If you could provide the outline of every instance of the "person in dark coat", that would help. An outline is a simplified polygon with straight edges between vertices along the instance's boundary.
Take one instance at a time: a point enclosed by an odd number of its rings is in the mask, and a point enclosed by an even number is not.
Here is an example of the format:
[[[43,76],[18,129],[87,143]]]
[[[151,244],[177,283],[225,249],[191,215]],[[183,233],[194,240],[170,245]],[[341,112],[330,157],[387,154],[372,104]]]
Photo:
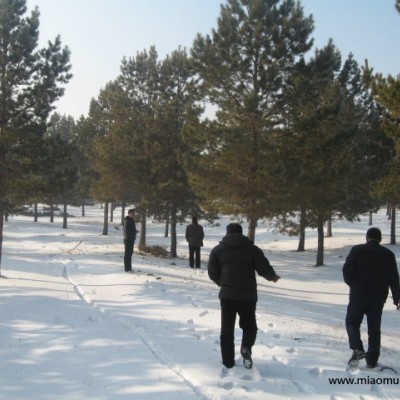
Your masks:
[[[132,272],[132,258],[133,250],[137,232],[136,228],[135,217],[135,209],[128,209],[128,215],[125,217],[123,225],[124,231],[124,243],[125,247],[124,260],[124,264],[125,272]]]
[[[245,368],[252,368],[252,348],[255,342],[257,333],[256,313],[257,291],[256,272],[269,281],[277,282],[280,278],[276,273],[261,249],[255,245],[243,234],[241,224],[231,223],[226,228],[226,235],[222,240],[210,253],[208,264],[208,274],[211,280],[217,284],[220,288],[219,294],[221,310],[221,324],[220,345],[223,365],[228,368],[232,368],[235,363],[235,355],[234,334],[236,315],[239,315],[239,325],[243,331],[241,343],[241,353]]]
[[[392,294],[394,305],[399,309],[400,292],[398,271],[395,257],[392,251],[380,245],[382,237],[381,232],[378,228],[369,228],[366,235],[366,243],[354,246],[349,253],[343,266],[343,275],[345,283],[350,286],[350,295],[346,318],[346,330],[348,335],[350,348],[354,351],[348,362],[350,366],[356,366],[362,358],[366,359],[367,367],[373,368],[377,365],[380,354],[381,338],[381,323],[382,311],[390,289]],[[368,350],[365,354],[360,334],[360,327],[365,314],[367,318],[368,330]]]
[[[192,219],[192,223],[187,226],[186,229],[185,236],[189,246],[189,263],[192,269],[196,264],[196,268],[200,268],[201,263],[200,252],[203,245],[204,233],[203,227],[199,224],[196,215]]]

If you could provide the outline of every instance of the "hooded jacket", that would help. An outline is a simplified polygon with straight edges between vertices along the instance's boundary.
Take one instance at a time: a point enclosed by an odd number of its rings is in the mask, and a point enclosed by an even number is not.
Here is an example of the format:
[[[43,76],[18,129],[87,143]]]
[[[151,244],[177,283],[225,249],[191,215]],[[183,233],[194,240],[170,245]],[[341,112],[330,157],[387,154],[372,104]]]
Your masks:
[[[343,267],[343,275],[345,283],[350,286],[350,296],[358,296],[365,298],[372,299],[384,303],[388,296],[389,286],[391,290],[394,304],[398,305],[400,296],[399,277],[395,257],[392,251],[380,245],[377,241],[369,240],[367,243],[354,246],[347,257]]]
[[[258,300],[257,293],[257,285],[255,272],[266,279],[271,281],[276,278],[275,272],[268,260],[264,255],[263,251],[245,236],[239,233],[232,233],[226,235],[219,244],[211,251],[208,264],[208,274],[211,280],[213,281],[220,287],[219,298],[224,299],[229,299],[241,301],[251,301],[255,302]]]

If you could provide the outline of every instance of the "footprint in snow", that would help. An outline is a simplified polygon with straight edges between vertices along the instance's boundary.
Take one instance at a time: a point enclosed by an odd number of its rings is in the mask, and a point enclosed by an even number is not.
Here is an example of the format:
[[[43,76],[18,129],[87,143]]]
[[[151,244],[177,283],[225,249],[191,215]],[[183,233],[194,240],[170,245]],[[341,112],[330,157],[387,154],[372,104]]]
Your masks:
[[[330,399],[328,400],[341,400],[342,398],[335,395],[331,395]]]
[[[231,369],[223,368],[220,374],[221,382],[220,380],[219,386],[224,389],[228,391],[232,390],[236,387],[240,387],[247,392],[254,392],[258,390],[252,385],[242,384],[236,380],[247,382],[252,382],[258,380],[252,375],[256,374],[255,369],[248,373],[240,374],[240,369],[238,372],[239,365]]]
[[[280,334],[274,334],[273,336],[274,338],[279,339],[280,338]]]
[[[273,356],[273,361],[277,362],[284,365],[288,365],[288,360],[285,358],[278,356]]]
[[[287,352],[290,354],[292,354],[296,352],[296,349],[292,347],[288,349],[286,349],[286,353]]]
[[[241,388],[247,392],[250,393],[254,393],[258,391],[258,389],[256,387],[252,386],[242,385]]]
[[[314,388],[301,382],[297,380],[293,380],[293,383],[299,391],[299,392],[310,395],[314,393]]]
[[[201,317],[203,317],[209,313],[210,312],[206,310],[202,312],[198,315]]]
[[[224,378],[229,376],[233,376],[234,374],[234,370],[231,368],[227,369],[229,368],[223,367],[220,373],[220,378]]]
[[[234,382],[222,382],[220,385],[220,387],[228,391],[232,390],[236,385],[236,383]]]
[[[315,377],[317,377],[321,375],[322,374],[322,370],[318,367],[316,367],[311,369],[307,372],[311,375]]]

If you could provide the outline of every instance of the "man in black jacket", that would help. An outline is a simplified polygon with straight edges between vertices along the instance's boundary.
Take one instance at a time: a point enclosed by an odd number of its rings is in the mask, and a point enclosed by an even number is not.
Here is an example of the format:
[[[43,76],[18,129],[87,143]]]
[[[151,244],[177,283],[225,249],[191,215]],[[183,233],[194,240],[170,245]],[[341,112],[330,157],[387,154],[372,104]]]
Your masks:
[[[132,257],[134,245],[136,238],[136,233],[137,233],[135,221],[135,209],[128,209],[128,215],[125,217],[123,226],[124,230],[124,246],[125,244],[124,262],[125,272],[132,272]]]
[[[189,246],[189,264],[191,268],[194,268],[196,262],[196,268],[200,268],[201,264],[201,256],[200,258],[201,247],[203,246],[204,232],[203,227],[199,224],[196,216],[193,216],[192,221],[186,228],[185,236]]]
[[[226,228],[227,234],[217,246],[211,251],[208,264],[208,275],[220,288],[219,296],[221,307],[221,326],[220,345],[223,365],[228,368],[232,368],[235,363],[234,334],[236,315],[239,314],[239,325],[243,332],[241,344],[241,353],[245,368],[252,368],[251,351],[256,339],[257,331],[256,317],[257,285],[255,272],[269,281],[277,282],[280,278],[275,272],[261,249],[256,246],[243,234],[241,224],[231,223]]]
[[[394,254],[388,249],[380,245],[382,237],[381,232],[378,228],[371,228],[367,231],[366,238],[367,242],[353,247],[347,257],[343,267],[343,275],[345,283],[350,286],[350,298],[346,318],[346,328],[348,335],[350,348],[354,351],[348,363],[351,366],[357,366],[362,357],[366,359],[367,367],[373,368],[377,365],[380,353],[381,337],[381,323],[382,311],[390,288],[395,306],[399,309],[400,290],[399,283],[399,275]],[[368,330],[368,350],[365,354],[360,334],[360,327],[365,314],[367,318]]]

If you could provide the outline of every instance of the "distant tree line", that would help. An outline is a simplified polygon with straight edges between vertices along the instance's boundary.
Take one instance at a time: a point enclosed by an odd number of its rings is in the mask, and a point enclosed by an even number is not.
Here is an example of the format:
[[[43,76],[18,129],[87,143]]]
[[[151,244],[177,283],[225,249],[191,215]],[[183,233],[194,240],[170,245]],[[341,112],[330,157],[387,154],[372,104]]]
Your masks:
[[[360,67],[351,54],[344,60],[332,41],[310,54],[314,24],[312,16],[306,16],[300,3],[292,0],[271,1],[228,0],[222,5],[216,28],[208,35],[197,35],[190,50],[179,48],[160,61],[155,46],[122,60],[120,74],[105,86],[91,103],[88,116],[75,121],[72,117],[51,113],[54,101],[60,97],[70,77],[69,50],[62,47],[58,38],[45,49],[36,51],[39,21],[37,10],[24,20],[25,0],[0,0],[0,7],[13,14],[0,13],[0,64],[1,89],[0,96],[0,213],[1,217],[24,204],[63,204],[63,227],[67,227],[67,205],[83,205],[88,201],[96,200],[105,204],[103,234],[107,234],[109,205],[136,204],[141,224],[140,245],[146,245],[146,221],[149,216],[168,223],[171,235],[170,255],[176,258],[176,226],[192,214],[211,219],[222,213],[247,218],[249,239],[255,240],[257,223],[266,218],[275,220],[278,230],[299,236],[299,251],[305,250],[305,230],[309,226],[318,230],[317,266],[324,263],[324,227],[337,217],[351,221],[388,203],[392,212],[391,242],[396,243],[394,224],[399,195],[400,78],[374,73],[368,63]],[[10,36],[15,38],[4,46]]]

